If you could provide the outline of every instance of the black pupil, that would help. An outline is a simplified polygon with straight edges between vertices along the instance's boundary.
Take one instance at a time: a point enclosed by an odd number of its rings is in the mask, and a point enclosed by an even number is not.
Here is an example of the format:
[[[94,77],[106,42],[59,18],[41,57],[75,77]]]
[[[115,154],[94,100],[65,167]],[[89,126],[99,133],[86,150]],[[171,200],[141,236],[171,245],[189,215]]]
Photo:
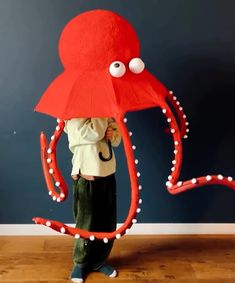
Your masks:
[[[115,63],[114,66],[116,68],[120,67],[120,64],[119,63]]]

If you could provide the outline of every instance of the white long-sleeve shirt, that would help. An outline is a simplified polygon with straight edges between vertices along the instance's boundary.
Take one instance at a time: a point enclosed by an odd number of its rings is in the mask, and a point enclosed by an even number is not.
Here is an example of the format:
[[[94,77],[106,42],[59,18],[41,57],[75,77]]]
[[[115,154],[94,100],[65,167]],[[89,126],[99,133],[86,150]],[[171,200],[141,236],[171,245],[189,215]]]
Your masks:
[[[87,175],[104,177],[113,174],[116,170],[116,162],[114,152],[111,160],[107,161],[102,161],[99,157],[99,152],[102,152],[103,157],[109,157],[109,151],[107,142],[104,137],[108,126],[114,128],[114,134],[111,143],[114,148],[119,145],[121,140],[121,136],[114,119],[110,118],[74,118],[65,122],[65,126],[64,131],[68,134],[69,148],[73,154],[72,163],[73,164],[72,169],[71,175],[75,175],[80,174]]]

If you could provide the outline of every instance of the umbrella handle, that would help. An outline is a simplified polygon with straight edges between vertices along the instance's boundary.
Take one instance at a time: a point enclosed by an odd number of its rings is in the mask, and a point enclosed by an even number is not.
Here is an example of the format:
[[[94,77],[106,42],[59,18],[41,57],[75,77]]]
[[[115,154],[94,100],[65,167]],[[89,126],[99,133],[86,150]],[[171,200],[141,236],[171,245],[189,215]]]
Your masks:
[[[108,144],[109,152],[109,157],[105,158],[105,156],[104,158],[102,152],[99,152],[99,157],[101,160],[107,162],[105,161],[110,161],[112,158],[113,152],[112,154],[112,149],[111,142],[109,141],[106,143]]]

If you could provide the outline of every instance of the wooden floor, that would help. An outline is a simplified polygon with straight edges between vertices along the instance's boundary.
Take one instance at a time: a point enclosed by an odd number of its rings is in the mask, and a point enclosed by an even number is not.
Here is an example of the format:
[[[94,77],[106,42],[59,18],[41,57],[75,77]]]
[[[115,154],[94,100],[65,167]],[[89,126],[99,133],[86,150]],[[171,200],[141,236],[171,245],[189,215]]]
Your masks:
[[[121,239],[116,241],[109,260],[109,263],[118,269],[119,276],[113,279],[107,278],[102,274],[94,272],[89,275],[85,282],[90,283],[112,282],[123,283],[137,282],[180,283],[235,283],[235,236],[126,236]],[[68,278],[72,265],[72,251],[73,239],[67,236],[49,237],[0,237],[0,282],[23,282],[54,283],[71,282]]]

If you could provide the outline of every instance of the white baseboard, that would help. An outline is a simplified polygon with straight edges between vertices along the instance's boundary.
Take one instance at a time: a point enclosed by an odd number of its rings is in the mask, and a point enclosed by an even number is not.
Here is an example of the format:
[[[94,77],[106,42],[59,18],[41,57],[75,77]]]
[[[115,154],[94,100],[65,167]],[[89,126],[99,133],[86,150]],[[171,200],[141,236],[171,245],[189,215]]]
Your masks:
[[[142,223],[133,225],[128,234],[133,235],[176,235],[209,234],[216,234],[214,235],[223,234],[235,234],[235,224],[231,223]],[[63,235],[53,230],[41,225],[29,224],[0,224],[0,236],[34,236]],[[69,224],[67,225],[73,226],[73,224]],[[120,227],[121,223],[117,225]]]

